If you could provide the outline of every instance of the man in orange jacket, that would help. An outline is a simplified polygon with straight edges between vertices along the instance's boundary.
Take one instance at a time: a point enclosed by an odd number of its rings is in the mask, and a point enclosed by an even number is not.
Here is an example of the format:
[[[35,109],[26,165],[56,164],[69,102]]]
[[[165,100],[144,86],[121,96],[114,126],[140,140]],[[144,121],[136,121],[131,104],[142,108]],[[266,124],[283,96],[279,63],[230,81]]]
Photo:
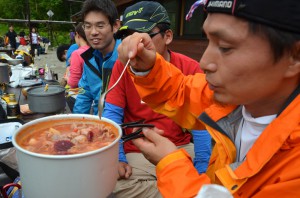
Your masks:
[[[162,113],[172,118],[183,127],[195,129],[204,124],[214,140],[215,144],[206,174],[197,174],[190,158],[184,150],[177,150],[175,145],[160,135],[163,131],[146,129],[143,132],[146,137],[133,141],[144,154],[148,160],[157,165],[158,188],[164,197],[195,197],[203,185],[210,184],[218,184],[224,186],[235,197],[300,197],[300,95],[300,2],[296,0],[287,0],[283,1],[275,0],[229,0],[225,1],[203,0],[196,3],[203,4],[208,15],[203,27],[210,42],[200,62],[201,67],[206,73],[192,76],[183,76],[180,71],[164,60],[160,55],[155,52],[155,48],[150,38],[147,34],[136,33],[124,39],[118,50],[120,59],[123,64],[130,58],[130,66],[128,70],[142,99],[157,112]]]

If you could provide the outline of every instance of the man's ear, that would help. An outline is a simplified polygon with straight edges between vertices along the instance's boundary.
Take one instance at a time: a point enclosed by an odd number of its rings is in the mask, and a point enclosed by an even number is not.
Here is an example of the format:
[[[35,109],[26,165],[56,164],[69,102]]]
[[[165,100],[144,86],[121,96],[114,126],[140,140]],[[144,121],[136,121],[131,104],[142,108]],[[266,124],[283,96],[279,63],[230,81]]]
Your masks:
[[[116,33],[121,26],[121,22],[118,18],[114,24],[113,28],[113,32]]]
[[[291,56],[290,61],[291,59],[290,63],[291,62],[287,71],[286,74],[287,77],[298,76],[300,75],[300,41],[296,42],[291,52]]]
[[[172,42],[173,38],[173,33],[171,29],[167,30],[166,30],[164,34],[166,34],[164,36],[166,45],[168,45]]]

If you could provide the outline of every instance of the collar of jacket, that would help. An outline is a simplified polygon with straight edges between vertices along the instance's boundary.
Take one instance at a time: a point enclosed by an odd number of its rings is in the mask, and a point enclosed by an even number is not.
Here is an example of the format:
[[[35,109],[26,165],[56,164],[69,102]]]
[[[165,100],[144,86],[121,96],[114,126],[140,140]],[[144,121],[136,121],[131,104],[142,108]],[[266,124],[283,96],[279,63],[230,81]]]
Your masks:
[[[94,50],[91,46],[90,48],[81,54],[82,59],[83,57],[84,62],[88,61],[94,57],[94,53],[95,49]],[[114,47],[113,52],[111,56],[111,57],[117,57],[118,51],[117,53],[117,48],[121,42],[121,40],[119,39],[117,39]],[[110,58],[106,59],[108,60],[112,59]],[[112,61],[115,61],[115,59],[113,58],[114,60]]]
[[[112,68],[115,62],[118,58],[118,53],[117,49],[121,42],[121,40],[119,39],[117,39],[113,50],[112,53],[112,55],[108,58],[104,60],[104,66],[102,67],[106,68],[106,64],[110,66],[107,67]]]
[[[232,131],[238,125],[241,118],[240,109],[241,108],[226,108],[218,106],[211,106],[210,108],[200,115],[199,119],[206,125],[207,129],[216,143],[214,150],[212,153],[210,163],[214,163],[213,168],[209,167],[207,173],[212,180],[216,182],[215,175],[223,185],[234,193],[251,177],[257,174],[270,160],[280,149],[287,149],[300,143],[299,141],[300,137],[299,131],[297,133],[297,126],[299,130],[300,96],[299,97],[300,85],[288,99],[283,108],[278,114],[276,119],[264,130],[247,154],[245,161],[241,162],[235,162],[236,150],[234,143],[234,135],[228,132],[228,128],[232,127]],[[224,123],[228,123],[228,119],[231,126],[225,126]],[[219,165],[223,165],[223,167],[215,167]]]
[[[121,40],[117,39],[113,50],[111,56],[104,60],[101,66],[99,66],[95,58],[95,56],[102,54],[98,51],[97,51],[91,47],[83,53],[81,55],[85,63],[85,65],[89,66],[90,69],[102,80],[102,84],[101,93],[103,93],[107,88],[109,84],[110,76],[111,78],[112,69],[118,57],[118,54],[117,49],[119,45],[121,42]]]
[[[83,59],[85,62],[89,60],[93,57],[93,52],[96,50],[91,47],[88,49],[80,55]]]

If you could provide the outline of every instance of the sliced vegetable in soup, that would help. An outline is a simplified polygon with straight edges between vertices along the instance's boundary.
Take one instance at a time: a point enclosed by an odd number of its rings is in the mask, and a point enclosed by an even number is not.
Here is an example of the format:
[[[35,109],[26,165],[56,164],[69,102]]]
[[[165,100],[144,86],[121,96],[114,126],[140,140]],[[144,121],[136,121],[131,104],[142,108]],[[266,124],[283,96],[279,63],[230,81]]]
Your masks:
[[[55,155],[77,154],[95,150],[108,145],[116,139],[117,135],[111,126],[103,124],[76,123],[75,123],[70,124],[61,124],[52,126],[48,128],[40,129],[26,135],[20,141],[20,146],[27,150],[37,153]]]

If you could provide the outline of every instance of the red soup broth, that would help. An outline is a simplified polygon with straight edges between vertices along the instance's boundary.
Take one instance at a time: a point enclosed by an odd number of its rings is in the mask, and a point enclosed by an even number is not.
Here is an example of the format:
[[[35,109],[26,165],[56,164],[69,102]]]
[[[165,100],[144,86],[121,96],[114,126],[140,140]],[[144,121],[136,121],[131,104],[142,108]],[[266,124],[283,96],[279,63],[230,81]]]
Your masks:
[[[95,150],[106,146],[112,143],[118,136],[117,128],[111,124],[106,122],[101,121],[97,122],[92,122],[76,120],[72,121],[49,121],[45,123],[40,123],[36,125],[27,128],[18,134],[17,139],[18,144],[23,148],[29,151],[42,154],[57,155],[66,155],[83,153]]]

